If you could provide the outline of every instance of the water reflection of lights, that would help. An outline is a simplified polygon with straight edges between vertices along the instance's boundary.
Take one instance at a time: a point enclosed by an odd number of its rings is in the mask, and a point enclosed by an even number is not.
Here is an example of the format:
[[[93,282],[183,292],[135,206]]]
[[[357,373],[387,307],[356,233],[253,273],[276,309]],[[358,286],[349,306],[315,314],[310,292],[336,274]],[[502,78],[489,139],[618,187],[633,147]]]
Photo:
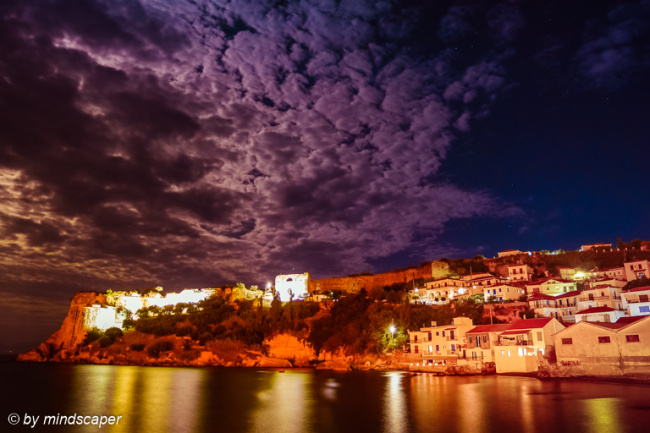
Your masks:
[[[619,431],[622,421],[619,416],[621,409],[622,401],[618,398],[595,398],[591,399],[583,400],[583,404],[587,415],[588,431],[594,433]]]
[[[523,428],[526,433],[534,433],[535,431],[534,407],[531,395],[532,389],[533,388],[525,385],[521,387],[520,399],[522,422]]]
[[[313,376],[308,373],[275,373],[270,389],[258,393],[258,404],[254,412],[251,416],[252,431],[268,431],[269,426],[282,426],[281,431],[286,432],[300,432],[311,431],[309,423],[313,416],[313,399],[309,392]]]
[[[406,401],[403,388],[403,382],[404,374],[399,372],[387,372],[388,378],[384,402],[384,431],[392,433],[395,432],[404,432],[408,431],[408,426],[406,405]]]
[[[333,378],[329,378],[325,384],[325,386],[322,390],[322,393],[325,398],[332,401],[336,400],[337,395],[337,388],[339,388],[340,384],[334,379]]]
[[[459,412],[459,422],[462,432],[480,432],[485,421],[484,399],[482,397],[483,390],[481,388],[481,384],[477,382],[468,384],[458,387],[458,405],[465,409]]]

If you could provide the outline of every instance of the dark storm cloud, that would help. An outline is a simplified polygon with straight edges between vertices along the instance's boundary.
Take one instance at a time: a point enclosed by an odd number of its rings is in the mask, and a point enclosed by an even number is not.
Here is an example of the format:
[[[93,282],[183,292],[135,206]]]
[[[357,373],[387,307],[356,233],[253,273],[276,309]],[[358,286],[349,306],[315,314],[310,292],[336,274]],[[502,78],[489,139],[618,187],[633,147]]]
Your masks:
[[[642,76],[650,66],[650,2],[646,1],[621,4],[609,11],[605,17],[588,22],[584,32],[584,43],[577,52],[575,58],[579,65],[581,74],[595,87],[603,88],[609,90],[615,89],[628,82],[630,78]]]
[[[466,191],[436,177],[456,135],[470,131],[474,120],[484,117],[505,85],[504,62],[512,52],[500,47],[463,63],[446,44],[476,36],[476,19],[492,32],[495,40],[508,42],[518,34],[524,21],[509,5],[491,9],[487,19],[479,9],[453,8],[441,16],[440,50],[424,57],[407,46],[417,7],[403,11],[391,2],[289,3],[275,7],[267,2],[93,2],[17,2],[3,8],[0,32],[0,167],[3,244],[0,255],[5,286],[23,290],[26,281],[41,285],[54,278],[98,289],[164,285],[169,288],[211,285],[242,280],[250,284],[288,271],[309,271],[319,277],[367,268],[367,260],[415,247],[418,260],[451,248],[434,244],[449,220],[482,216],[498,218],[522,214],[518,208],[482,191]]]

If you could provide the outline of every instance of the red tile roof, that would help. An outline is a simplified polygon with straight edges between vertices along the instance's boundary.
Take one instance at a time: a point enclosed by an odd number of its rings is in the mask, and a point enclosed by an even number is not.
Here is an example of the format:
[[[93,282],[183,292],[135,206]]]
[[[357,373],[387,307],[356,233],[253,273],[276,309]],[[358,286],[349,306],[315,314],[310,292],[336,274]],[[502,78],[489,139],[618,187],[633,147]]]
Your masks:
[[[521,320],[512,325],[510,329],[512,330],[519,329],[531,329],[542,328],[548,324],[553,318],[538,318],[536,319],[529,319]]]
[[[579,296],[581,292],[582,291],[576,290],[572,291],[571,291],[557,295],[556,294],[555,299],[569,297]]]
[[[613,308],[605,306],[601,306],[599,307],[592,307],[578,312],[575,314],[586,314],[601,313],[615,311]]]
[[[546,300],[553,300],[556,298],[553,296],[547,295],[540,293],[534,293],[534,294],[530,296],[527,300],[527,301]]]
[[[624,290],[625,293],[641,291],[650,291],[650,286],[641,286],[643,287],[638,287]]]
[[[511,325],[509,324],[495,324],[491,325],[479,325],[465,333],[468,334],[484,333],[491,332],[501,332],[510,329]]]
[[[585,321],[585,323],[589,323],[589,324],[597,326],[614,330],[616,330],[623,327],[627,325],[628,324],[621,323],[601,322],[597,322]]]
[[[646,316],[625,316],[627,317],[622,317],[618,319],[615,323],[620,323],[629,324],[641,319]]]

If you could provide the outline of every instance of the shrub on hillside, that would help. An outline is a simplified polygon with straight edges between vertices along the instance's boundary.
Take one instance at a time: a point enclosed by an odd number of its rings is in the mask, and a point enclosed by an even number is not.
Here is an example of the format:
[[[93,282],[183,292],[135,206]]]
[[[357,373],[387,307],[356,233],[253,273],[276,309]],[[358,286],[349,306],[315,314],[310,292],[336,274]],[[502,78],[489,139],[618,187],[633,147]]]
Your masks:
[[[147,348],[147,353],[150,357],[157,358],[159,357],[161,352],[173,350],[174,346],[171,341],[158,341]]]
[[[145,345],[143,344],[132,344],[129,346],[132,351],[139,351],[137,352],[144,350]]]
[[[82,344],[85,346],[93,342],[98,340],[104,336],[104,335],[101,331],[96,328],[94,328],[87,331],[86,335]]]
[[[109,337],[105,335],[99,339],[99,343],[100,347],[104,348],[110,346],[112,343],[113,345],[113,340]]]
[[[110,338],[112,342],[116,341],[119,338],[123,337],[124,333],[123,332],[120,328],[114,327],[110,327],[112,328],[107,329],[104,334],[109,338]]]

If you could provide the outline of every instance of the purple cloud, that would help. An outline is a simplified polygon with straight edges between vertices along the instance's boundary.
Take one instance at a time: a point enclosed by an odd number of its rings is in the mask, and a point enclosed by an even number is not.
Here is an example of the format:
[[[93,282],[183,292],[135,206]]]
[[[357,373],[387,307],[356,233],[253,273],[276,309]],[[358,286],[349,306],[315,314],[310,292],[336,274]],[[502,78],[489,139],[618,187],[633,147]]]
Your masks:
[[[388,3],[364,2],[310,5],[294,2],[277,9],[264,2],[201,2],[177,4],[145,1],[141,3],[79,2],[84,13],[56,12],[60,4],[30,8],[14,4],[15,15],[6,15],[1,42],[9,54],[0,59],[0,104],[13,115],[0,121],[2,200],[1,229],[5,235],[1,265],[7,283],[19,281],[26,275],[59,275],[61,280],[76,278],[94,288],[164,284],[172,287],[203,286],[237,280],[256,281],[289,271],[310,271],[318,277],[365,269],[367,261],[409,248],[416,241],[421,254],[451,251],[434,243],[449,220],[479,216],[506,217],[522,211],[481,191],[467,191],[442,181],[434,181],[456,134],[471,129],[471,119],[484,113],[505,84],[499,58],[479,60],[465,68],[453,66],[447,51],[423,59],[399,44],[379,44],[383,37],[407,37],[408,26],[390,26],[390,36],[373,24],[395,8]],[[469,13],[454,9],[442,22],[446,41],[471,31],[462,24]]]

